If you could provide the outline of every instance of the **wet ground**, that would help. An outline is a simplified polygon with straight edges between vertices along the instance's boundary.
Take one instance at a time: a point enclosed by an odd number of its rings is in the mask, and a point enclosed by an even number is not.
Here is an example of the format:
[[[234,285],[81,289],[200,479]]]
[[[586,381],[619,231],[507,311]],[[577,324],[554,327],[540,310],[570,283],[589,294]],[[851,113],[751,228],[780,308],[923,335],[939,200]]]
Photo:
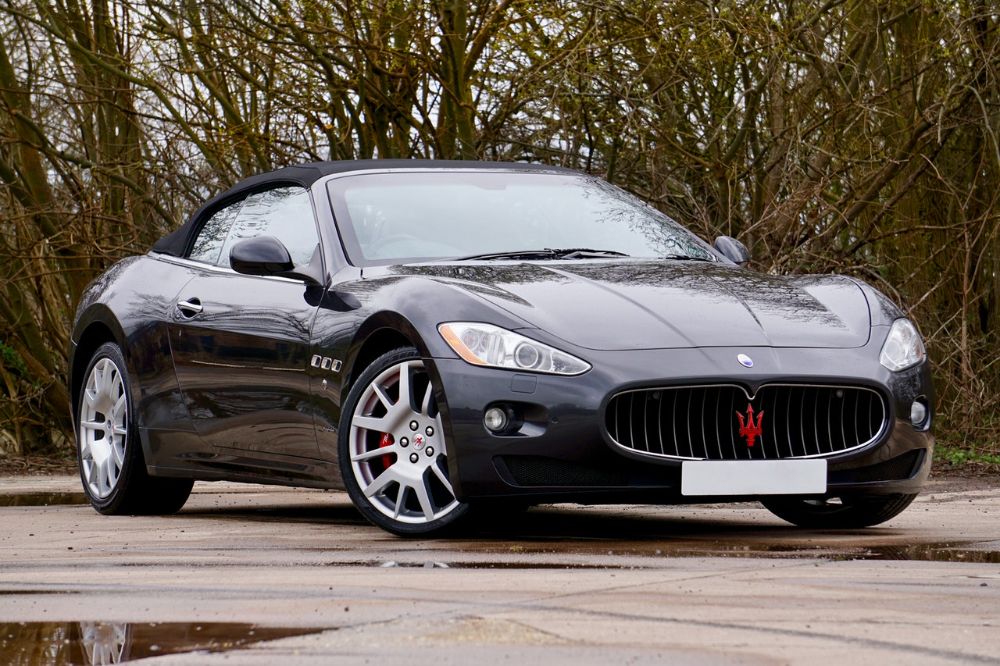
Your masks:
[[[134,662],[143,659],[181,653],[202,654],[231,651],[256,643],[315,633],[322,629],[260,627],[252,624],[230,623],[143,623],[75,621],[71,622],[23,622],[0,624],[0,653],[8,664],[113,664]]]
[[[201,483],[183,513],[172,517],[101,517],[84,504],[74,478],[0,478],[0,664],[181,663],[445,663],[555,662],[594,663],[825,663],[834,659],[865,663],[998,663],[1000,632],[1000,488],[986,481],[974,485],[938,484],[887,527],[847,532],[803,531],[786,525],[755,504],[678,507],[539,507],[510,520],[495,520],[460,538],[434,541],[401,540],[367,526],[340,493]]]

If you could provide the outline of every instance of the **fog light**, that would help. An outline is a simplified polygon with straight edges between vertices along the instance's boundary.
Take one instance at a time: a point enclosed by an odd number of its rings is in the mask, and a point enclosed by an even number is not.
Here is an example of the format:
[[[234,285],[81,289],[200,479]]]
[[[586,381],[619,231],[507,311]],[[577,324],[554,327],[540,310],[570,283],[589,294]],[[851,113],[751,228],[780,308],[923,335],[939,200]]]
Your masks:
[[[913,402],[911,406],[911,422],[913,426],[920,427],[924,425],[927,417],[927,408],[925,404],[918,400]]]
[[[484,427],[491,432],[500,432],[506,429],[509,424],[509,419],[506,411],[498,407],[492,407],[487,409],[484,415]]]

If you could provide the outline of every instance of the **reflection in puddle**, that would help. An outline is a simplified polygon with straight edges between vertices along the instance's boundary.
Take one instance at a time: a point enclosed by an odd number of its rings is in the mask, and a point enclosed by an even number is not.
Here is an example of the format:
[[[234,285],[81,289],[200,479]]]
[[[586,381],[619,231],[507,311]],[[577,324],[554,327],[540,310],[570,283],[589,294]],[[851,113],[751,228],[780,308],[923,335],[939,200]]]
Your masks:
[[[860,554],[846,559],[931,561],[940,562],[959,562],[1000,564],[1000,552],[991,550],[978,550],[969,547],[975,543],[934,543],[899,546],[880,546],[864,548]]]
[[[994,550],[976,549],[977,542],[942,542],[936,543],[894,545],[883,544],[866,546],[835,543],[824,546],[805,546],[793,544],[725,544],[717,543],[700,545],[680,544],[675,546],[663,544],[654,552],[653,556],[672,557],[715,557],[746,558],[819,559],[836,561],[863,560],[946,562],[1000,563],[1000,552]],[[624,555],[628,552],[615,551],[616,554]]]
[[[607,550],[607,544],[571,548],[564,544],[558,549],[550,548],[551,544],[516,544],[506,552],[489,549],[464,548],[467,554],[478,550],[490,555],[489,559],[462,558],[447,560],[338,560],[327,562],[326,567],[353,567],[451,569],[581,570],[650,569],[662,567],[670,558],[701,558],[710,557],[735,558],[814,559],[833,561],[868,560],[942,562],[1000,564],[1000,552],[990,549],[977,549],[978,542],[952,542],[900,545],[851,546],[842,544],[808,547],[790,544],[693,544],[689,542],[680,544],[658,543],[656,549],[641,547],[623,547]],[[589,557],[606,554],[610,558],[629,558],[624,561],[583,562],[572,559],[551,559],[562,556]]]
[[[133,660],[167,654],[198,652],[221,652],[246,646],[258,642],[316,633],[321,630],[308,628],[280,628],[260,627],[250,624],[224,623],[123,623],[77,622],[64,623],[28,622],[0,624],[0,662],[12,666],[83,666],[124,663]]]
[[[974,543],[935,543],[908,545],[839,546],[835,545],[805,548],[792,545],[760,545],[697,549],[687,549],[676,552],[667,551],[666,555],[677,557],[745,557],[811,558],[838,561],[861,560],[946,562],[1000,563],[1000,552],[973,549]]]
[[[9,494],[0,494],[0,507],[23,507],[69,505],[81,505],[89,503],[86,496],[83,492],[62,492],[60,493],[31,493]]]
[[[570,569],[574,570],[591,569],[607,570],[612,569],[637,568],[613,564],[595,564],[564,562],[501,561],[455,561],[451,562],[429,561],[390,561],[370,560],[364,561],[352,560],[328,562],[326,566],[341,567],[414,568],[425,569]]]

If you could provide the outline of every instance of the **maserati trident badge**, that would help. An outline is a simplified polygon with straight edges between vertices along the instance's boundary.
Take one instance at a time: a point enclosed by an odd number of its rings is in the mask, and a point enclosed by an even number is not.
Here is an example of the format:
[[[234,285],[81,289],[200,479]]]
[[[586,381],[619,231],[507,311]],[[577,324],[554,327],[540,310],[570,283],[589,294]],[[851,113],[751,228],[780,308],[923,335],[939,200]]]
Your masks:
[[[748,447],[752,448],[755,444],[756,438],[762,435],[762,421],[765,412],[762,410],[757,416],[756,424],[754,421],[754,413],[752,405],[748,404],[746,421],[743,414],[736,412],[740,424],[739,435],[746,438]]]
[[[740,364],[747,368],[752,368],[754,364],[753,359],[745,354],[741,353],[736,357]]]

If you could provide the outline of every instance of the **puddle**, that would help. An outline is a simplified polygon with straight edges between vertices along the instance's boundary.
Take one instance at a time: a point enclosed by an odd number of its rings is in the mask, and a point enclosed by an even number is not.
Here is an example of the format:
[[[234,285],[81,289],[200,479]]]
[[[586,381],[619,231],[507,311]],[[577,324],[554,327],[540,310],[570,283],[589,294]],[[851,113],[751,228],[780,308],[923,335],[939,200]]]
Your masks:
[[[672,547],[668,545],[653,552],[653,557],[717,557],[744,558],[821,559],[838,561],[857,560],[992,563],[1000,563],[1000,552],[994,550],[976,549],[977,542],[942,542],[938,543],[894,545],[887,544],[863,545],[836,544],[807,546],[792,544],[712,544],[701,547],[689,545]]]
[[[72,505],[84,505],[89,503],[86,496],[83,492],[63,492],[61,493],[32,493],[10,494],[0,494],[0,507],[26,507]]]
[[[835,561],[865,560],[1000,564],[1000,551],[981,547],[995,542],[962,541],[919,544],[890,545],[886,544],[856,545],[837,543],[827,545],[777,544],[675,543],[629,544],[633,547],[609,549],[591,544],[577,544],[577,548],[563,547],[555,549],[533,544],[513,544],[505,549],[478,549],[481,557],[441,560],[337,560],[326,562],[327,567],[341,567],[433,569],[584,570],[654,569],[668,566],[671,559],[712,557],[733,558],[811,559]],[[575,559],[558,559],[570,555]]]
[[[844,559],[904,561],[962,562],[977,563],[1000,564],[1000,552],[991,550],[978,550],[971,548],[975,543],[965,542],[961,543],[923,544],[900,546],[878,546],[863,548],[859,554]]]
[[[610,570],[642,567],[628,567],[616,564],[597,564],[566,562],[501,561],[457,561],[451,562],[429,561],[412,561],[406,562],[369,560],[367,561],[336,561],[327,563],[327,566],[338,567],[410,568],[423,569],[504,569],[559,570]]]
[[[200,652],[222,652],[247,646],[258,642],[316,633],[323,630],[312,628],[275,628],[233,623],[176,623],[29,622],[0,624],[0,661],[21,666],[85,666],[126,663],[133,660],[169,654]]]
[[[630,541],[619,539],[569,539],[556,544],[545,538],[508,542],[499,547],[495,542],[484,541],[456,544],[463,553],[472,558],[495,557],[501,559],[547,556],[549,561],[567,556],[604,559],[631,558],[653,561],[675,558],[706,557],[850,560],[909,560],[925,562],[975,562],[989,564],[1000,563],[1000,552],[997,541],[957,541],[916,543],[891,543],[898,535],[882,535],[884,539],[877,539],[878,533],[870,532],[855,535],[838,532],[822,532],[798,531],[802,538],[781,538],[773,530],[730,534],[728,539],[702,539],[688,535],[672,539]],[[526,569],[537,565],[530,560],[524,563]],[[463,566],[446,561],[449,566]]]

